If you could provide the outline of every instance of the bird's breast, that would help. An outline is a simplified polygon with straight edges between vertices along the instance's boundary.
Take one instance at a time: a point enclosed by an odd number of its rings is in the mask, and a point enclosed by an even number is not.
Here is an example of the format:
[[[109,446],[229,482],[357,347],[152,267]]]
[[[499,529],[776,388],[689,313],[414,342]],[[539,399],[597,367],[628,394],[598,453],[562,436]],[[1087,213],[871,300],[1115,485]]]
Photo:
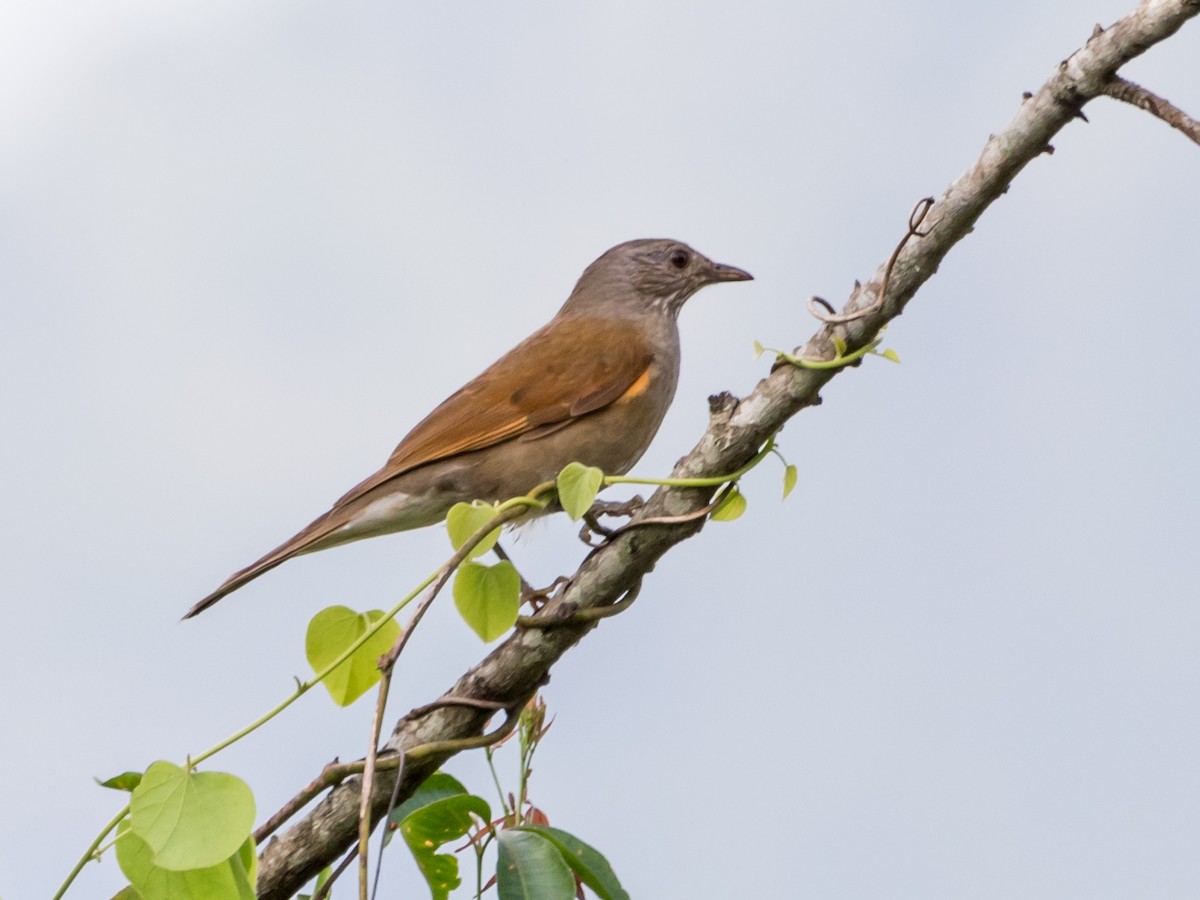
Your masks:
[[[677,368],[655,361],[649,366],[618,399],[603,409],[584,417],[578,424],[577,439],[581,438],[586,450],[578,459],[600,468],[609,474],[623,474],[629,471],[643,455],[655,436],[674,396],[677,379]]]

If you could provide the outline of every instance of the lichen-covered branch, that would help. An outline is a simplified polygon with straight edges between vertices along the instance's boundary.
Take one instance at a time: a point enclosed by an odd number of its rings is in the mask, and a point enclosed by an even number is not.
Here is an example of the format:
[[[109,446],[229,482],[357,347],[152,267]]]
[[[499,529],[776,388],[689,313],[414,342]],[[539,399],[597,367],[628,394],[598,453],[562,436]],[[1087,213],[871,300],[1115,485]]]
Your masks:
[[[1106,94],[1113,98],[1130,104],[1157,117],[1181,132],[1195,143],[1200,144],[1200,122],[1188,115],[1168,101],[1139,85],[1119,77],[1113,77],[1106,87]]]
[[[1010,124],[987,141],[979,157],[930,209],[921,228],[929,234],[909,241],[898,255],[882,303],[877,296],[885,265],[850,297],[846,312],[876,307],[863,317],[823,324],[799,355],[815,359],[833,357],[835,335],[852,350],[869,343],[887,322],[899,315],[920,286],[934,274],[944,257],[1026,165],[1050,149],[1050,140],[1076,117],[1085,103],[1107,91],[1119,67],[1170,36],[1200,11],[1200,0],[1151,0],[1106,30],[1097,30],[1081,49],[1062,62],[1038,92],[1027,96]],[[702,530],[704,518],[685,518],[709,502],[713,489],[659,489],[635,519],[682,517],[623,531],[587,558],[564,591],[546,605],[541,616],[567,616],[572,610],[609,606],[633,590],[670,548]],[[677,464],[674,477],[704,477],[732,471],[745,463],[802,408],[820,403],[819,390],[841,370],[778,365],[746,398],[715,397],[711,424],[695,448]],[[361,781],[353,777],[337,785],[304,818],[263,849],[258,879],[259,897],[274,900],[290,897],[323,867],[344,854],[356,839]],[[548,679],[552,665],[598,623],[576,617],[551,628],[520,628],[452,686],[445,696],[475,698],[516,710]],[[455,752],[461,739],[479,735],[491,713],[468,705],[435,705],[408,714],[396,725],[384,750],[406,755],[400,794],[402,798]],[[391,770],[377,773],[371,804],[376,817],[387,807],[396,775]]]

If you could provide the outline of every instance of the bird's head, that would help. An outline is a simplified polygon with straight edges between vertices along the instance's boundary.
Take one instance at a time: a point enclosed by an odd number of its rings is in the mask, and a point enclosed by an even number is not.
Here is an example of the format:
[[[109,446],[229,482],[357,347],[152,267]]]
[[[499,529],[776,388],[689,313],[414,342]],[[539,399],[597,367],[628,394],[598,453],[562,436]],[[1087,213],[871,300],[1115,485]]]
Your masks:
[[[704,286],[721,282],[752,280],[752,276],[742,269],[714,262],[682,242],[668,239],[639,239],[620,244],[607,251],[586,269],[561,312],[566,313],[592,313],[598,310],[629,313],[659,312],[674,317],[687,299]]]

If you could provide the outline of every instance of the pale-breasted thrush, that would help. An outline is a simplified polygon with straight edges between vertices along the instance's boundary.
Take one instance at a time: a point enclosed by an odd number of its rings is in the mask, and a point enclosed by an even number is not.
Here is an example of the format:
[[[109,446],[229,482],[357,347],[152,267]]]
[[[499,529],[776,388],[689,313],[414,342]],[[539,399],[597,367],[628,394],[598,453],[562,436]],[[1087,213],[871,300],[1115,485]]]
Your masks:
[[[454,503],[473,500],[500,501],[524,494],[575,460],[610,474],[624,474],[637,462],[652,441],[673,398],[678,378],[681,351],[676,318],[685,301],[704,285],[752,279],[744,270],[713,262],[679,241],[643,238],[612,247],[588,267],[555,317],[437,407],[402,440],[383,467],[351,490],[326,512],[288,541],[232,576],[185,614],[192,617],[241,586],[292,557],[361,539],[440,522]]]

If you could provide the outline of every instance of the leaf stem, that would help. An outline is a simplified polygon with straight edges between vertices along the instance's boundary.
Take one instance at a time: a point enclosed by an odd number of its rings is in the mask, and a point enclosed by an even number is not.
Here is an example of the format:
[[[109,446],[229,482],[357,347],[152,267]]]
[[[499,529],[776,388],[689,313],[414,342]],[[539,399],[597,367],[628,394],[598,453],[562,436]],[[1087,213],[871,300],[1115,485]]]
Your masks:
[[[485,754],[488,766],[498,795],[500,799],[503,811],[506,815],[510,814],[510,810],[494,764],[493,748],[489,746],[485,750]]]
[[[768,440],[761,450],[746,464],[733,473],[717,476],[693,478],[668,478],[664,479],[634,478],[623,476],[605,476],[604,481],[606,486],[618,484],[631,484],[690,488],[713,487],[736,481],[757,466],[775,447],[774,438]]]
[[[843,356],[838,356],[831,360],[810,360],[780,351],[775,351],[779,358],[790,364],[803,368],[817,370],[826,370],[840,368],[855,362],[869,354],[874,352],[882,340],[877,338],[864,346]]]
[[[98,849],[106,838],[130,812],[130,805],[126,804],[103,828],[76,863],[58,890],[53,896],[53,900],[60,900],[87,863],[94,858]]]
[[[391,620],[409,603],[437,579],[443,569],[439,569],[427,577],[401,600],[386,614],[374,623],[327,666],[310,679],[299,683],[293,692],[277,705],[236,732],[201,753],[190,758],[190,769],[261,727],[286,709],[293,703],[318,684],[346,660],[387,622]]]
[[[444,576],[447,569],[456,568],[473,548],[499,526],[516,517],[515,511],[525,507],[538,507],[546,505],[537,496],[554,485],[546,483],[537,487],[527,495],[509,500],[501,504],[492,520],[474,534],[444,563],[424,579],[384,615],[374,623],[327,666],[307,681],[298,682],[296,689],[284,700],[246,726],[202,753],[189,759],[189,769],[209,758],[264,725],[317,685],[352,655],[388,622],[433,583]]]

